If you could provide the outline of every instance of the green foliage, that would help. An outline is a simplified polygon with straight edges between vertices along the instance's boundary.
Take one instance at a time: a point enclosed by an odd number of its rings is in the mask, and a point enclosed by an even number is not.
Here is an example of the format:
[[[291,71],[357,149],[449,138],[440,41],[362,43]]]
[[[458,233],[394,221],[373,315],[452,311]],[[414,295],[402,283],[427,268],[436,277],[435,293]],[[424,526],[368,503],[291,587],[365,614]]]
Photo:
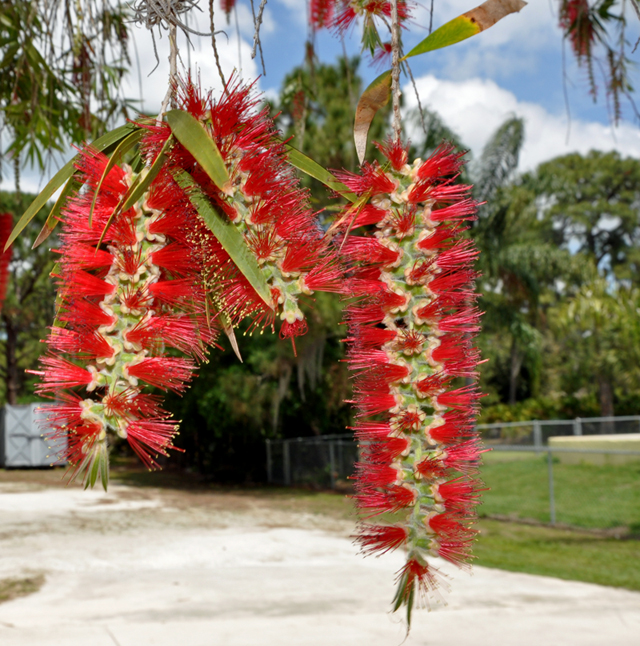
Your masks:
[[[589,528],[637,527],[640,522],[640,460],[624,464],[600,466],[589,464],[566,464],[554,461],[553,470],[557,522]],[[509,453],[494,452],[481,469],[483,480],[490,489],[483,496],[483,502],[479,509],[481,515],[499,515],[522,519],[532,519],[542,522],[549,522],[549,494],[547,484],[548,474],[547,455],[530,454],[526,459],[512,459]]]
[[[191,388],[182,398],[170,395],[166,405],[182,420],[181,433],[176,444],[186,450],[185,459],[195,465],[199,471],[217,480],[247,482],[265,479],[265,438],[344,433],[349,421],[350,409],[344,400],[349,399],[350,384],[342,363],[343,353],[340,305],[338,297],[326,294],[318,294],[312,306],[305,309],[310,331],[303,337],[296,340],[296,357],[289,341],[282,341],[272,334],[270,329],[248,335],[237,335],[245,362],[241,364],[227,347],[224,353],[214,351]]]
[[[638,216],[638,205],[640,201],[640,161],[629,158],[624,159],[616,152],[605,153],[592,151],[586,157],[576,153],[557,158],[541,165],[534,174],[538,187],[538,199],[541,204],[545,220],[551,224],[550,234],[553,243],[566,249],[570,247],[591,260],[602,274],[617,280],[627,280],[640,285],[640,220]]]
[[[640,540],[620,540],[616,538],[590,533],[482,519],[479,524],[480,536],[474,547],[474,552],[477,557],[476,564],[482,566],[591,583],[640,590],[640,569],[628,566],[640,560]]]
[[[34,401],[33,384],[35,377],[25,374],[25,369],[37,369],[37,359],[46,348],[39,340],[45,337],[54,316],[55,288],[49,274],[53,268],[54,259],[48,249],[41,247],[35,250],[30,249],[30,241],[34,239],[46,218],[48,210],[45,206],[28,225],[24,235],[14,242],[7,295],[0,318],[0,397],[2,401],[14,404]],[[36,196],[24,195],[18,200],[15,194],[0,192],[0,212],[12,212],[15,220]]]
[[[94,139],[120,116],[126,116],[130,102],[120,95],[121,79],[131,66],[127,51],[128,34],[126,5],[102,0],[77,3],[70,0],[55,0],[51,3],[35,2],[28,0],[3,0],[0,5],[0,116],[11,132],[10,145],[0,152],[0,157],[7,154],[44,169],[53,151],[62,151],[70,144]]]
[[[360,61],[358,57],[347,59],[340,57],[334,65],[322,63],[310,57],[303,66],[295,68],[285,77],[279,99],[278,109],[281,113],[278,119],[278,125],[285,134],[285,138],[293,137],[291,144],[327,169],[356,171],[357,159],[353,136],[353,122],[356,103],[362,89],[362,80],[358,73]],[[371,127],[370,138],[377,141],[384,139],[389,108],[385,108]],[[324,186],[303,178],[311,188],[314,201],[323,206],[330,202]],[[377,151],[371,151],[379,157]]]

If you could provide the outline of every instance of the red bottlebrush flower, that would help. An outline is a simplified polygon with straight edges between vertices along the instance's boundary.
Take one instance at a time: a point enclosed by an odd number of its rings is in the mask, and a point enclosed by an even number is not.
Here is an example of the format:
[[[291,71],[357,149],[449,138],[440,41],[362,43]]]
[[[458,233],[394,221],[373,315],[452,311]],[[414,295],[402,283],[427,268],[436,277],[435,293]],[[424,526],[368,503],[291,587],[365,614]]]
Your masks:
[[[391,42],[384,42],[376,48],[372,58],[372,62],[374,66],[380,69],[384,68],[388,68],[391,66],[392,52],[392,46]],[[393,167],[398,170],[395,166]]]
[[[193,363],[185,359],[170,357],[150,357],[137,363],[125,365],[125,372],[130,378],[139,379],[151,385],[166,391],[183,392],[188,386],[188,382],[191,378],[195,367]],[[138,386],[135,382],[132,386]]]
[[[434,513],[425,518],[425,525],[428,531],[439,536],[444,540],[454,540],[467,539],[476,535],[477,531],[470,528],[462,522],[459,517],[453,515],[449,512],[443,513]]]
[[[560,8],[559,23],[566,36],[570,39],[573,51],[579,61],[585,60],[589,61],[591,57],[591,50],[597,34],[596,29],[597,24],[595,20],[592,16],[588,0],[562,0]]]
[[[4,248],[13,228],[13,216],[9,213],[2,213],[0,216],[0,311],[2,310],[2,306],[6,297],[9,279],[9,264],[11,259],[12,251],[11,247],[5,251]]]
[[[440,575],[439,571],[431,566],[421,557],[415,558],[410,555],[406,563],[398,573],[396,580],[397,586],[397,591],[394,600],[394,610],[398,609],[404,604],[407,608],[407,617],[410,623],[411,611],[415,602],[420,605],[427,596],[436,590],[440,584]]]
[[[60,390],[77,386],[93,386],[94,389],[98,383],[97,371],[89,371],[67,360],[58,358],[53,356],[45,356],[39,360],[45,370],[41,371],[28,371],[34,374],[41,376],[41,382],[36,388],[36,393],[40,394],[51,391],[56,392]]]
[[[395,171],[400,171],[408,162],[408,154],[406,146],[404,146],[401,142],[390,137],[382,143],[374,142],[374,144],[390,162]]]
[[[309,294],[316,290],[343,291],[336,270],[338,258],[318,223],[317,216],[311,209],[307,192],[301,188],[290,164],[280,136],[266,109],[257,110],[258,101],[251,91],[232,78],[222,98],[216,101],[209,95],[203,95],[189,78],[179,87],[178,105],[198,120],[221,152],[229,177],[223,191],[213,184],[207,174],[185,148],[177,142],[168,150],[166,171],[157,189],[151,189],[148,206],[166,213],[150,225],[149,231],[152,235],[163,234],[162,226],[169,229],[178,244],[158,251],[155,259],[174,279],[196,262],[202,270],[201,284],[218,311],[223,310],[234,325],[246,317],[253,318],[252,327],[272,325],[277,317],[281,322],[280,337],[292,339],[308,330],[299,300],[301,294]],[[170,215],[174,206],[193,211],[192,198],[171,176],[178,176],[186,170],[197,184],[198,195],[227,218],[241,232],[248,247],[254,254],[273,298],[272,302],[264,302],[242,271],[238,270],[215,236],[201,226],[194,231],[186,229]],[[180,281],[171,279],[165,290],[161,280],[152,287],[154,297],[173,307],[194,298],[185,283],[185,295],[179,295]],[[156,155],[172,134],[168,126],[146,126],[150,132],[144,153]]]
[[[158,398],[143,394],[138,379],[156,387],[183,392],[196,367],[190,359],[162,356],[166,343],[202,360],[205,345],[214,343],[215,327],[206,322],[204,298],[200,287],[202,268],[188,252],[181,235],[205,226],[192,209],[186,209],[181,194],[175,194],[169,217],[162,203],[151,209],[148,205],[149,192],[141,196],[137,204],[125,213],[112,214],[133,180],[133,174],[115,165],[104,181],[96,198],[91,225],[88,217],[108,158],[89,149],[82,151],[78,165],[84,188],[71,198],[62,214],[59,288],[59,319],[65,327],[53,327],[47,341],[51,351],[65,356],[45,355],[41,360],[40,381],[35,392],[58,400],[46,408],[46,423],[54,428],[54,437],[65,437],[71,478],[83,472],[92,486],[99,474],[105,488],[108,480],[108,444],[113,435],[126,439],[148,467],[156,466],[154,457],[172,448],[177,425],[166,420],[169,414],[160,407]],[[182,219],[182,227],[174,227],[170,236],[158,223]],[[150,186],[152,195],[160,184],[166,185],[167,177],[161,173]],[[110,219],[104,243],[99,240]],[[78,394],[77,389],[84,389],[84,397]]]
[[[396,549],[404,544],[407,539],[407,531],[405,528],[391,525],[362,525],[359,529],[358,535],[356,539],[362,546],[362,551],[366,554],[373,553],[382,554]]]
[[[477,470],[481,448],[473,425],[480,395],[475,384],[453,389],[453,380],[459,376],[475,381],[479,354],[473,343],[480,316],[472,286],[477,276],[473,266],[478,254],[472,242],[462,237],[466,227],[461,222],[474,218],[477,204],[469,198],[470,187],[455,184],[462,161],[451,145],[442,145],[429,160],[408,164],[405,148],[389,141],[379,147],[391,163],[388,171],[377,165],[364,165],[361,176],[341,175],[354,193],[372,195],[375,208],[384,211],[370,221],[376,225],[375,237],[349,235],[341,250],[352,266],[349,288],[357,300],[346,309],[349,366],[354,373],[354,399],[358,420],[355,436],[365,443],[355,475],[356,504],[365,515],[396,514],[389,524],[394,530],[363,527],[361,541],[368,552],[385,551],[397,541],[408,549],[408,564],[400,571],[396,605],[411,608],[417,593],[434,589],[438,583],[426,560],[430,554],[437,554],[461,566],[470,558],[473,512],[479,496],[479,484],[468,476]],[[349,223],[348,211],[340,220],[345,228]],[[424,523],[414,522],[419,513]]]
[[[310,8],[309,17],[311,25],[315,31],[330,26],[333,16],[336,0],[311,0],[309,10]]]
[[[432,488],[435,500],[443,504],[446,510],[468,514],[470,509],[479,503],[479,487],[477,482],[471,479],[457,478],[457,479],[433,485]]]
[[[127,439],[132,448],[149,469],[156,468],[158,466],[152,455],[168,455],[167,450],[177,448],[171,443],[178,429],[176,424],[165,419],[139,419],[128,425],[126,432],[127,434]]]
[[[355,496],[356,503],[361,510],[373,510],[371,516],[387,512],[394,513],[413,505],[417,497],[417,491],[406,485],[391,485],[380,491],[373,489],[365,490],[361,493]]]
[[[458,175],[463,164],[464,152],[456,153],[454,145],[450,143],[444,143],[425,161],[418,167],[417,176],[420,180],[425,180],[432,182],[448,177]]]
[[[221,7],[224,13],[227,15],[227,19],[233,10],[235,6],[236,0],[221,0]]]
[[[395,190],[396,184],[392,181],[381,167],[376,163],[370,164],[365,162],[362,167],[362,171],[361,175],[351,173],[344,171],[339,171],[335,173],[336,177],[352,191],[359,195],[366,193],[373,195],[377,195],[391,192]]]

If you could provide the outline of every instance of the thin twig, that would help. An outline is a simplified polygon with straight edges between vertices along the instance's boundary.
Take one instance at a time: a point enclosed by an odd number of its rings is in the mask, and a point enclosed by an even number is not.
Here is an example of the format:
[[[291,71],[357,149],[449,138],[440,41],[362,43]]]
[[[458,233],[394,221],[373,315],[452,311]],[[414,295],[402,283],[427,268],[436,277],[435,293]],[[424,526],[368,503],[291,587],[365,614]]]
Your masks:
[[[214,17],[214,0],[209,0],[210,25],[210,29],[212,34],[212,46],[214,54],[216,64],[218,72],[222,82],[223,88],[226,88],[226,81],[221,67],[215,34]]]
[[[401,92],[399,80],[400,74],[400,39],[398,15],[397,0],[391,0],[391,35],[392,57],[392,82],[391,86],[393,107],[393,128],[395,141],[400,141],[401,137],[401,123],[400,102]]]
[[[434,2],[434,0],[431,0],[430,7],[430,11],[429,30],[428,29],[430,35],[432,33],[433,25]]]
[[[403,62],[406,67],[407,72],[411,80],[412,84],[415,94],[417,100],[421,123],[424,134],[428,137],[428,130],[426,125],[424,113],[416,83],[409,64],[407,60]]]
[[[257,49],[259,49],[262,67],[264,76],[266,76],[266,70],[264,61],[262,45],[260,39],[260,29],[263,17],[263,13],[267,2],[267,0],[262,0],[257,15],[255,13],[253,0],[251,0],[251,6],[254,19],[254,38],[251,58],[255,59]]]
[[[242,64],[241,47],[242,43],[241,39],[239,23],[238,15],[237,4],[233,7],[236,32],[238,47],[238,66],[241,77],[242,75]]]
[[[169,61],[170,65],[169,82],[169,86],[166,94],[163,100],[156,122],[158,126],[162,121],[163,116],[171,102],[172,107],[175,102],[175,92],[177,84],[177,58],[178,52],[176,38],[177,40],[177,29],[175,24],[169,24],[169,40],[170,46]]]

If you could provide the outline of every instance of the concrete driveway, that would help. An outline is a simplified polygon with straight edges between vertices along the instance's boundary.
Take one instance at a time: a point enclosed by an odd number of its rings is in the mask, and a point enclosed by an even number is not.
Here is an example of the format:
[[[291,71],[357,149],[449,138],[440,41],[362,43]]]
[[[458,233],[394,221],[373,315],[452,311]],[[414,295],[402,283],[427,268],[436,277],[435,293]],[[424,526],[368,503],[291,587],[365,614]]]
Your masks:
[[[206,495],[186,497],[159,490],[113,486],[108,494],[71,489],[34,487],[3,482],[0,486],[0,579],[44,573],[46,582],[37,593],[0,604],[0,645],[16,646],[398,646],[406,637],[401,617],[389,613],[394,573],[402,563],[402,554],[362,559],[349,538],[353,524],[316,515],[278,511],[231,495],[214,503]],[[436,602],[430,611],[417,611],[407,646],[640,646],[640,593],[587,584],[476,567],[473,577],[442,564],[450,578],[451,592],[446,594],[447,606]]]

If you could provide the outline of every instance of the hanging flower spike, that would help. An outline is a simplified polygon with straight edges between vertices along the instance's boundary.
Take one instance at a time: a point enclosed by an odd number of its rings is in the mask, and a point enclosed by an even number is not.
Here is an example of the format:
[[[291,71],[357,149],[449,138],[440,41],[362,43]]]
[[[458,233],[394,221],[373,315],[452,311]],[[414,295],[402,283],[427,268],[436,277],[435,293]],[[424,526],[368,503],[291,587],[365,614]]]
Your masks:
[[[403,546],[407,552],[407,563],[400,572],[394,610],[406,605],[409,622],[412,604],[439,585],[439,574],[428,562],[428,555],[439,556],[463,567],[468,562],[475,533],[471,527],[481,485],[476,478],[481,447],[473,426],[480,396],[476,386],[479,354],[472,341],[479,328],[479,312],[475,304],[473,264],[478,254],[472,242],[463,237],[464,222],[475,218],[476,204],[468,198],[469,187],[453,184],[463,162],[451,145],[444,144],[428,159],[407,164],[407,152],[401,144],[388,141],[378,146],[390,163],[387,167],[365,163],[360,176],[343,173],[339,178],[359,195],[371,194],[371,205],[378,217],[366,220],[378,229],[372,237],[349,236],[341,249],[353,268],[349,286],[355,301],[347,307],[349,365],[354,372],[354,401],[357,412],[356,438],[365,443],[355,475],[356,503],[365,519],[384,513],[397,515],[382,524],[362,524],[358,539],[366,553],[381,553]],[[468,385],[455,383],[463,377]]]
[[[386,46],[379,35],[377,22],[388,24],[391,14],[391,3],[387,0],[343,0],[341,10],[335,13],[331,26],[338,35],[342,36],[353,27],[358,19],[362,19],[363,23],[362,42],[362,50],[368,50],[374,59],[386,50]],[[406,0],[397,0],[398,21],[401,26],[411,17],[411,7],[413,3]]]
[[[579,62],[586,61],[590,64],[592,46],[596,38],[596,28],[592,19],[588,0],[563,0],[560,7],[559,24],[565,34],[569,36],[574,53]]]
[[[105,489],[108,481],[108,443],[110,434],[125,438],[148,468],[157,467],[156,456],[167,455],[179,427],[159,405],[157,397],[143,393],[144,383],[166,390],[184,391],[196,368],[193,359],[164,356],[164,346],[176,348],[197,359],[204,358],[204,344],[213,342],[212,328],[204,323],[204,300],[198,287],[199,269],[187,247],[162,226],[167,213],[149,205],[147,192],[129,211],[114,214],[115,208],[135,178],[130,169],[114,166],[103,181],[89,224],[89,215],[94,195],[108,160],[104,155],[85,148],[76,167],[83,173],[83,187],[69,202],[62,216],[60,256],[58,327],[52,327],[47,342],[51,353],[41,359],[40,381],[36,393],[56,399],[56,403],[43,407],[53,438],[65,439],[70,480],[83,473],[87,487],[100,478]],[[173,209],[170,219],[181,218],[184,230],[194,227],[187,210]],[[178,284],[172,299],[162,298],[162,289]]]
[[[9,264],[11,260],[12,252],[11,247],[4,252],[4,248],[13,227],[13,216],[9,213],[2,213],[0,216],[0,313],[6,297],[9,280]]]
[[[340,292],[343,286],[336,256],[325,237],[310,206],[307,192],[301,188],[292,168],[287,161],[285,147],[266,109],[260,110],[250,88],[232,80],[219,101],[203,95],[189,78],[180,90],[179,105],[200,121],[221,152],[230,180],[222,189],[216,186],[187,150],[179,144],[174,145],[169,155],[168,173],[186,171],[191,175],[213,207],[231,221],[243,235],[247,246],[253,253],[272,296],[271,308],[259,296],[243,274],[238,271],[228,254],[212,235],[196,236],[192,244],[202,248],[203,266],[214,268],[216,274],[209,279],[215,286],[216,307],[225,311],[235,326],[245,317],[253,318],[253,327],[273,326],[277,316],[281,321],[280,337],[293,339],[307,331],[307,323],[298,302],[302,296],[311,296],[315,290]],[[171,134],[167,125],[154,129],[153,140],[157,150]]]
[[[309,17],[311,25],[315,31],[331,26],[335,5],[338,0],[310,0]]]

